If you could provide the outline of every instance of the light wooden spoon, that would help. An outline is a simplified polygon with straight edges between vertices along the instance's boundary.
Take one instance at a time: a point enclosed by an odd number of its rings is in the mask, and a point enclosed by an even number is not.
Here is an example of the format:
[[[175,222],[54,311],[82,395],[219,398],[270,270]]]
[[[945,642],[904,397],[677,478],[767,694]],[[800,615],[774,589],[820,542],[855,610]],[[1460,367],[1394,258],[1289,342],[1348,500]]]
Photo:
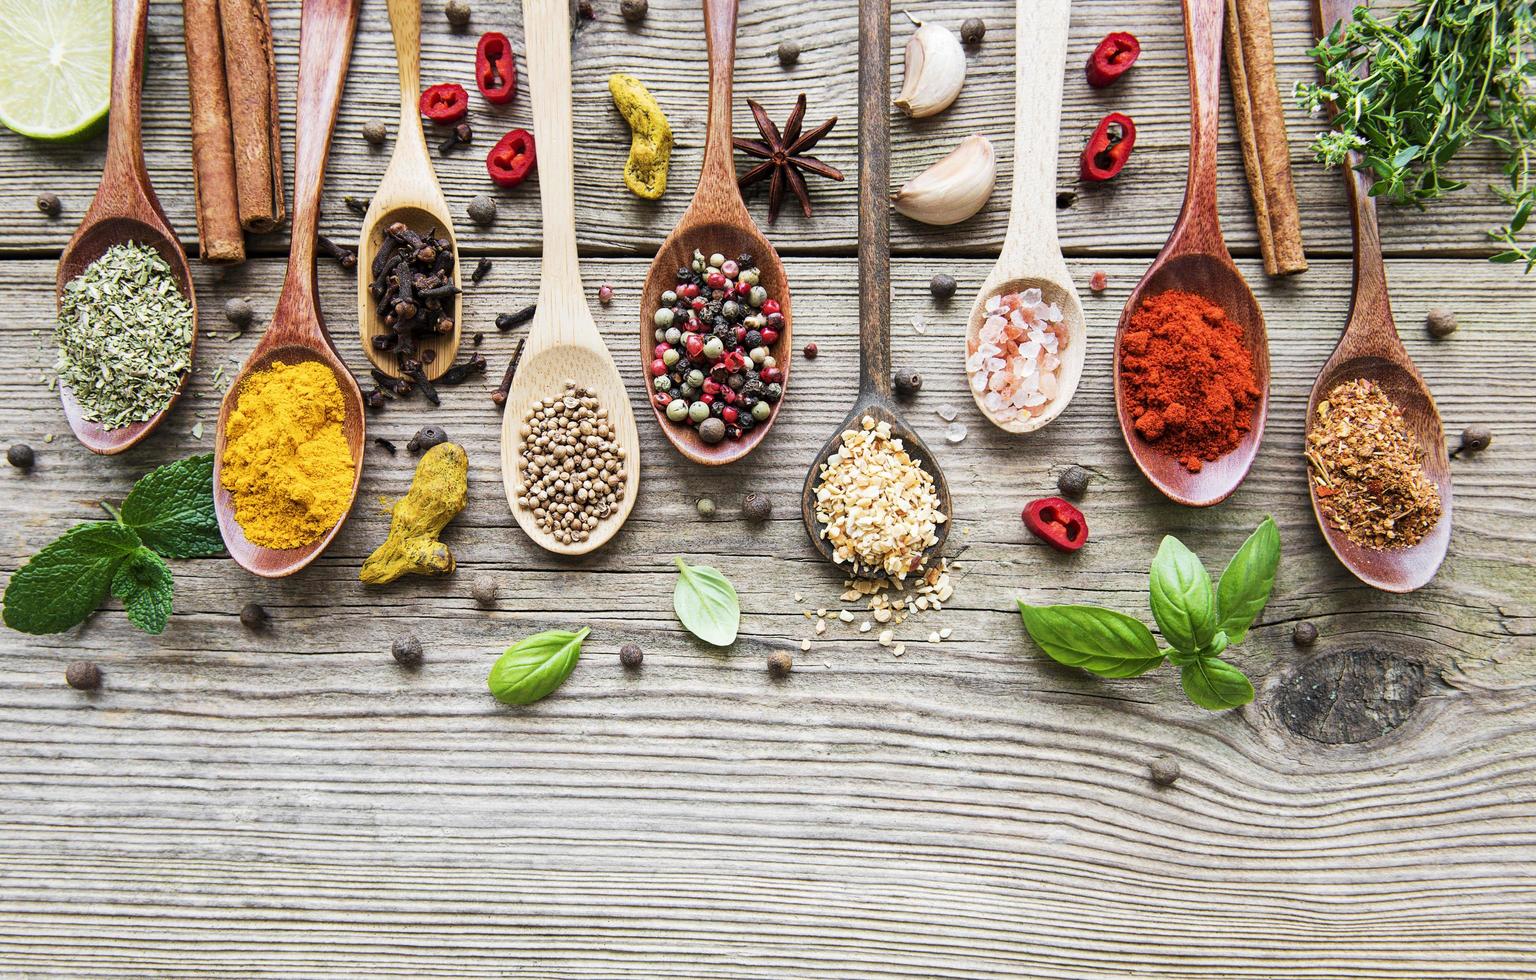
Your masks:
[[[1313,510],[1326,542],[1342,564],[1367,585],[1389,592],[1408,593],[1430,582],[1446,556],[1451,533],[1452,485],[1449,457],[1440,416],[1431,393],[1400,340],[1391,311],[1374,199],[1369,195],[1371,177],[1357,169],[1362,157],[1352,153],[1345,174],[1351,211],[1354,251],[1354,271],[1350,312],[1345,332],[1315,382],[1308,402],[1306,432],[1311,434],[1318,404],[1340,383],[1363,378],[1379,386],[1402,410],[1404,423],[1424,455],[1424,472],[1440,493],[1442,513],[1438,523],[1416,546],[1396,550],[1377,550],[1356,545],[1322,513],[1309,467],[1307,479]],[[1332,25],[1353,15],[1350,0],[1313,0],[1314,29],[1321,38]]]
[[[64,287],[112,246],[129,241],[154,247],[168,263],[179,288],[191,306],[194,326],[189,361],[196,348],[196,302],[191,274],[183,247],[166,219],[150,181],[144,161],[141,134],[141,96],[148,0],[113,0],[113,66],[107,154],[101,180],[90,208],[61,256],[56,276],[56,302],[62,301]],[[84,417],[77,399],[61,381],[59,391],[67,422],[78,440],[92,452],[107,455],[121,453],[145,438],[164,420],[184,390],[190,371],[184,372],[170,400],[160,412],[146,420],[110,430]]]
[[[639,474],[638,435],[626,388],[593,320],[582,286],[575,231],[569,5],[565,0],[524,0],[525,43],[533,105],[534,130],[538,135],[539,181],[543,229],[543,255],[537,308],[506,403],[501,442],[503,480],[512,514],[529,537],[545,550],[564,555],[586,554],[607,542],[625,522],[638,496]],[[517,504],[523,443],[521,432],[524,412],[532,402],[560,392],[568,379],[591,390],[607,411],[625,460],[625,496],[585,541],[565,544],[538,526],[532,514]]]
[[[350,56],[360,0],[305,0],[301,17],[295,165],[295,187],[289,260],[283,285],[270,325],[221,401],[215,449],[214,504],[224,542],[233,559],[249,571],[268,578],[284,577],[301,569],[321,554],[343,525],[357,491],[364,459],[365,415],[360,389],[331,342],[316,299],[315,278],[316,238],[326,159]],[[233,498],[221,480],[229,416],[236,407],[246,378],[279,360],[288,365],[304,361],[320,362],[334,372],[345,403],[344,431],[355,464],[350,499],[341,519],[316,542],[292,549],[269,549],[249,542],[235,516]]]
[[[968,322],[966,356],[988,316],[986,305],[991,296],[1039,288],[1045,302],[1058,305],[1069,336],[1058,371],[1058,393],[1039,416],[1022,415],[1002,422],[983,405],[983,396],[971,390],[981,414],[1004,431],[1028,433],[1047,425],[1067,407],[1080,380],[1087,341],[1085,317],[1077,291],[1060,250],[1055,207],[1057,154],[1064,67],[1070,18],[1070,0],[1017,0],[1016,105],[1013,190],[1009,222],[999,259],[978,294]]]
[[[389,0],[389,13],[397,60],[401,103],[399,127],[392,158],[362,222],[358,243],[357,277],[359,326],[364,353],[377,368],[394,377],[403,376],[395,352],[376,350],[373,338],[393,333],[377,312],[378,303],[370,292],[372,265],[385,239],[385,229],[398,220],[421,234],[433,229],[453,245],[453,284],[461,287],[456,238],[448,205],[438,183],[426,144],[419,112],[419,75],[421,0]],[[423,339],[418,345],[419,352],[433,351],[430,362],[423,360],[423,370],[428,379],[436,379],[453,364],[461,339],[462,293],[454,298],[452,332]]]
[[[1183,0],[1186,48],[1192,102],[1190,159],[1183,207],[1169,239],[1125,304],[1116,334],[1114,358],[1115,399],[1122,435],[1133,458],[1147,479],[1172,501],[1189,506],[1211,506],[1230,497],[1246,476],[1258,452],[1266,420],[1270,371],[1266,330],[1259,304],[1233,263],[1222,236],[1217,209],[1217,149],[1224,0]],[[1133,316],[1146,298],[1175,289],[1199,295],[1221,308],[1230,320],[1242,328],[1244,344],[1253,354],[1253,370],[1259,391],[1251,426],[1232,451],[1217,460],[1205,462],[1200,472],[1194,473],[1137,433],[1122,391],[1121,370],[1123,340]]]
[[[775,347],[778,367],[783,371],[782,387],[787,394],[793,345],[790,297],[786,273],[777,252],[756,227],[739,193],[732,146],[732,95],[738,0],[703,0],[710,75],[710,99],[705,148],[699,183],[688,210],[659,250],[650,268],[641,303],[640,339],[642,375],[648,378],[655,347],[653,318],[662,294],[674,286],[677,268],[689,266],[694,248],[731,257],[751,253],[760,271],[760,284],[780,302],[784,323]],[[694,427],[670,421],[651,393],[649,399],[660,428],[676,449],[691,461],[716,466],[743,458],[763,441],[785,402],[782,396],[767,419],[743,434],[741,438],[706,444]]]
[[[932,476],[942,513],[950,519],[936,528],[937,541],[922,553],[917,565],[929,565],[942,551],[953,520],[952,502],[943,471],[924,442],[905,422],[891,397],[889,231],[890,220],[889,171],[890,157],[889,122],[890,0],[860,0],[859,95],[859,188],[860,390],[856,403],[815,456],[802,490],[802,519],[812,543],[825,558],[835,562],[832,546],[824,537],[814,509],[822,465],[841,445],[843,431],[859,428],[865,415],[890,425],[892,437],[901,439],[908,454]],[[884,571],[857,565],[847,568],[850,573],[863,578],[884,577]]]

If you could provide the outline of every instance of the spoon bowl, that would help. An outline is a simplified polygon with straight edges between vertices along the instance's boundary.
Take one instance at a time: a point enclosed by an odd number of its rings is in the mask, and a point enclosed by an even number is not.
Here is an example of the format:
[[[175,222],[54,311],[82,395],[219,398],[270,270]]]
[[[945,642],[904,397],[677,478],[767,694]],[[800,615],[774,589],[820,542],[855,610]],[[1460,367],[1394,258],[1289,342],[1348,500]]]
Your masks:
[[[1081,379],[1087,342],[1086,318],[1077,293],[1069,278],[1059,279],[1035,275],[1012,275],[1003,270],[1001,261],[982,286],[968,319],[966,341],[967,355],[977,341],[983,325],[989,316],[985,306],[990,297],[1039,288],[1044,302],[1058,305],[1068,336],[1068,343],[1060,358],[1057,396],[1045,404],[1043,413],[1034,416],[1026,415],[1004,420],[995,417],[983,404],[983,395],[971,389],[977,408],[991,422],[1008,433],[1023,434],[1039,430],[1059,416],[1070,402]]]

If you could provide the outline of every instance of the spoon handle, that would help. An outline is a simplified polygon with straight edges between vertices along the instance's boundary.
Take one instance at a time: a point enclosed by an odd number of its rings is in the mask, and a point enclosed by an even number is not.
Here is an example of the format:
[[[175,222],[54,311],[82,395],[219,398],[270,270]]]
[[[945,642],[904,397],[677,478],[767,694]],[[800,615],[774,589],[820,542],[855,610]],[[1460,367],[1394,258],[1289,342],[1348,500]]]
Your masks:
[[[104,191],[117,194],[126,186],[140,186],[157,211],[161,210],[149,180],[143,157],[141,130],[141,99],[148,6],[148,0],[113,0],[113,46],[108,145],[99,195]]]
[[[890,0],[860,0],[859,85],[859,234],[861,393],[891,397],[889,228],[890,222],[889,170],[890,166],[889,122]]]
[[[424,136],[419,109],[420,87],[420,40],[421,0],[389,0],[388,9],[397,62],[401,97],[398,146],[419,144],[425,152]]]
[[[1054,265],[1060,259],[1055,204],[1055,191],[1063,78],[1070,20],[1070,0],[1016,0],[1016,33],[1014,174],[1009,222],[1002,252],[1010,258],[1009,267]]]
[[[577,317],[576,305],[585,309],[579,267],[575,223],[569,6],[568,0],[523,0],[527,62],[532,96],[534,131],[537,135],[538,178],[541,203],[543,243],[539,311],[550,311],[547,321],[562,331],[571,330]]]
[[[1224,0],[1183,0],[1183,9],[1191,104],[1190,156],[1184,202],[1169,249],[1177,242],[1181,250],[1225,254],[1225,245],[1219,223],[1217,200],[1220,86],[1220,77],[1225,9]]]
[[[700,179],[700,187],[722,188],[736,185],[736,176],[732,147],[733,125],[732,111],[733,93],[733,76],[739,4],[738,0],[704,0],[704,19],[708,51],[709,79],[709,101],[705,148]]]

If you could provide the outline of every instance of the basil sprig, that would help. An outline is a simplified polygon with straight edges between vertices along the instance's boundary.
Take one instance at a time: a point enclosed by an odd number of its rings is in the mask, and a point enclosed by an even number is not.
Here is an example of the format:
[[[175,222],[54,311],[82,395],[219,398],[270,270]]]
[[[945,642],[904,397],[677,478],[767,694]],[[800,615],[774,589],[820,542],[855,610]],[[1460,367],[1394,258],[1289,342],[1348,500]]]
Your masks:
[[[1161,650],[1151,631],[1140,620],[1112,610],[1082,605],[1031,606],[1021,600],[1017,603],[1026,629],[1038,647],[1058,662],[1107,678],[1138,677],[1167,661],[1180,670],[1180,684],[1193,703],[1210,710],[1224,710],[1252,702],[1254,689],[1243,672],[1220,658],[1230,643],[1240,642],[1270,597],[1281,552],[1278,529],[1267,516],[1233,557],[1215,586],[1199,558],[1172,535],[1163,539],[1149,573],[1149,600],[1155,621],[1169,647]]]

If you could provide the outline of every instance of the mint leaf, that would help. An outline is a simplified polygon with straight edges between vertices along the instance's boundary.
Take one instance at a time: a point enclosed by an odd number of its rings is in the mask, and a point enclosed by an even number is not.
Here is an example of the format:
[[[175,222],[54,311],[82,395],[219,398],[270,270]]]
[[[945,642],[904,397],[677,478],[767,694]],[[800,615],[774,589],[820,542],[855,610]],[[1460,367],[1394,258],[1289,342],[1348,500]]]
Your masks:
[[[118,566],[111,580],[111,592],[123,601],[128,619],[138,628],[150,634],[159,634],[165,629],[172,606],[173,582],[171,570],[155,552],[141,545],[132,551]]]
[[[1212,639],[1217,627],[1217,616],[1214,590],[1208,573],[1196,555],[1173,536],[1165,536],[1153,561],[1150,573],[1150,603],[1153,615],[1164,637],[1173,646],[1187,652],[1198,650]]]
[[[1036,644],[1048,655],[1062,664],[1083,669],[1102,677],[1121,678],[1138,676],[1159,666],[1164,659],[1149,629],[1137,619],[1115,611],[1089,606],[1071,605],[1031,606],[1020,600],[1018,604],[1025,627]]]
[[[75,526],[36,554],[11,577],[4,594],[4,622],[9,627],[30,634],[59,633],[85,620],[106,596],[118,566],[141,545],[138,535],[130,528],[116,522],[92,522]]]
[[[203,454],[167,464],[147,474],[136,483],[121,507],[121,520],[136,530],[143,543],[165,557],[178,558],[206,557],[221,554],[224,548],[213,505],[213,454]]]
[[[1186,693],[1194,703],[1209,710],[1225,710],[1247,704],[1253,700],[1254,691],[1250,682],[1240,670],[1224,661],[1211,657],[1201,657],[1181,668],[1181,684]]]
[[[1273,587],[1281,551],[1279,534],[1273,519],[1267,516],[1234,555],[1221,576],[1217,589],[1218,628],[1225,631],[1230,642],[1239,643],[1244,639],[1249,628],[1267,603]]]

